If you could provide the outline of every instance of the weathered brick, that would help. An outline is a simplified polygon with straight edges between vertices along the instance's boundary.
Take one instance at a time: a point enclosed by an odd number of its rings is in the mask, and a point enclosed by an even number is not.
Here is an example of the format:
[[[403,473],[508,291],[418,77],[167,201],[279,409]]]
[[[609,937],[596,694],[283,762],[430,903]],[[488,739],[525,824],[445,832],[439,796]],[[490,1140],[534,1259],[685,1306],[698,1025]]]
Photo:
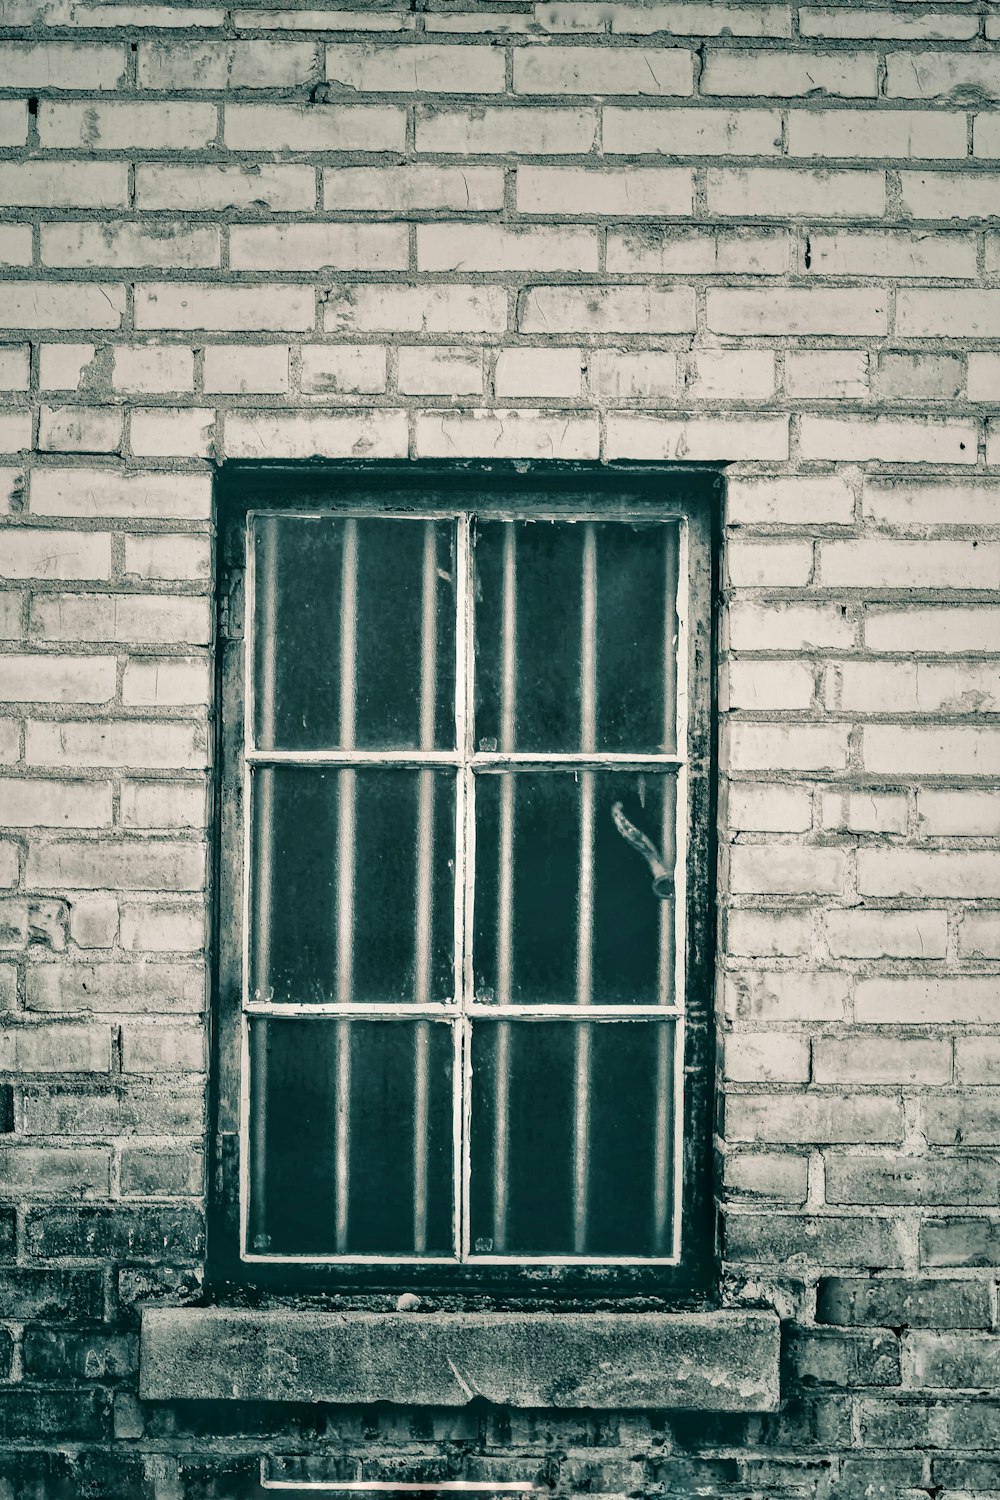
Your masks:
[[[539,155],[589,152],[596,138],[597,116],[594,108],[546,107],[499,107],[487,105],[464,109],[418,105],[416,112],[416,144],[418,153],[449,153],[502,155],[523,152]]]
[[[334,334],[388,330],[409,333],[441,334],[464,332],[500,333],[507,327],[507,299],[505,291],[497,287],[450,284],[444,285],[409,286],[360,284],[333,288],[323,308],[324,331]]]
[[[125,304],[125,287],[116,284],[52,282],[8,282],[5,288],[4,321],[9,329],[118,329],[121,325]]]
[[[992,851],[931,851],[884,848],[858,850],[858,890],[863,895],[893,897],[927,897],[992,898],[1000,896],[1000,855]]]
[[[598,266],[598,241],[594,229],[565,226],[511,226],[484,224],[476,226],[444,223],[417,226],[417,260],[421,271],[459,271],[465,273],[504,271],[550,271],[595,272]]]
[[[501,52],[487,46],[426,44],[422,45],[374,42],[354,44],[333,44],[326,47],[326,78],[333,84],[353,90],[399,92],[431,92],[488,94],[502,92],[504,88],[504,60]]]
[[[644,108],[625,109],[608,105],[603,115],[603,145],[606,153],[623,155],[648,154],[724,156],[772,156],[779,153],[781,142],[780,116],[776,111],[763,109],[752,110]]]
[[[405,226],[384,224],[313,224],[297,222],[292,224],[250,226],[234,226],[230,233],[230,263],[235,270],[323,270],[327,269],[406,270],[409,261],[408,238]],[[312,208],[311,194],[307,207]]]
[[[808,1216],[774,1213],[763,1215],[729,1212],[725,1222],[725,1242],[727,1255],[734,1261],[810,1264],[830,1266],[866,1266],[872,1269],[893,1269],[902,1265],[903,1241],[899,1226],[893,1220],[874,1217]]]
[[[896,1278],[829,1277],[820,1279],[817,1290],[817,1322],[850,1326],[986,1328],[990,1326],[989,1289],[984,1283],[966,1280],[940,1280],[925,1278]]]
[[[690,288],[674,288],[578,286],[539,286],[525,289],[519,300],[518,325],[521,332],[537,334],[566,333],[586,333],[591,334],[689,332],[694,330],[694,294]]]
[[[846,855],[842,849],[771,844],[735,847],[730,854],[730,890],[738,894],[840,894],[845,879]]]
[[[122,700],[124,704],[157,707],[205,704],[210,700],[211,687],[208,661],[197,657],[137,657],[126,663],[122,685]]]
[[[784,1334],[783,1355],[789,1377],[796,1382],[851,1388],[869,1386],[892,1386],[901,1384],[899,1339],[892,1333],[884,1330],[875,1331],[839,1332],[790,1326]]]
[[[876,57],[858,50],[833,53],[764,51],[754,49],[726,50],[713,48],[707,52],[700,82],[701,92],[708,95],[728,95],[786,97],[830,95],[851,98],[875,97],[878,91]]]
[[[908,52],[890,53],[887,58],[885,92],[888,98],[914,98],[922,101],[944,96],[959,102],[963,95],[978,102],[985,98],[1000,99],[1000,85],[994,65],[995,59],[986,53],[978,53],[964,49],[957,52]]]
[[[236,151],[402,151],[405,143],[406,111],[400,105],[300,104],[234,104],[226,104],[224,135],[226,147]]]
[[[34,471],[31,478],[30,507],[33,514],[48,516],[113,517],[157,519],[208,519],[211,506],[211,481],[207,475],[120,472],[112,469],[72,469],[47,468]]]
[[[148,225],[130,222],[80,223],[66,221],[43,225],[41,233],[42,261],[46,266],[88,269],[92,267],[175,269],[218,267],[221,254],[221,238],[218,228],[208,225],[179,223]],[[50,321],[54,326],[103,328],[120,326],[105,317],[104,321],[67,323],[52,319],[31,326],[45,326]],[[55,294],[62,290],[62,284],[51,284],[48,293]]]
[[[68,1256],[84,1258],[110,1258],[119,1263],[133,1261],[176,1262],[197,1258],[203,1251],[203,1229],[200,1215],[191,1208],[168,1208],[149,1205],[142,1208],[115,1205],[111,1207],[50,1208],[34,1210],[28,1214],[26,1232],[31,1254],[40,1259],[54,1259]]]
[[[130,151],[138,141],[145,149],[171,151],[196,150],[213,145],[217,130],[217,108],[211,104],[200,104],[189,101],[164,102],[148,100],[135,103],[121,100],[51,101],[42,100],[38,112],[39,139],[44,148],[96,151]]]
[[[966,118],[960,113],[894,110],[842,110],[790,111],[788,123],[789,154],[794,157],[881,158],[891,157],[931,159],[936,158],[963,158],[966,154]]]
[[[204,970],[197,964],[182,965],[139,960],[131,963],[71,964],[46,963],[32,965],[27,978],[26,1007],[29,1011],[77,1013],[81,1011],[119,1013],[143,1012],[156,1013],[200,1013],[206,1004]]]
[[[599,448],[599,431],[596,418],[585,414],[514,409],[505,411],[427,412],[418,415],[416,425],[416,452],[419,457],[483,457],[596,459]]]
[[[71,1193],[82,1198],[109,1197],[110,1153],[106,1148],[37,1147],[20,1145],[12,1147],[0,1146],[0,1181],[5,1192],[11,1195],[32,1195],[51,1192],[59,1194]]]
[[[900,173],[901,205],[904,212],[916,218],[933,219],[985,219],[994,217],[1000,210],[1000,179],[984,173],[963,173],[905,171]]]
[[[123,1028],[123,1071],[133,1073],[199,1073],[204,1071],[206,1063],[206,1041],[203,1029],[199,1026],[147,1025],[134,1024]]]
[[[823,276],[884,276],[976,278],[976,245],[971,235],[941,232],[914,233],[899,230],[857,231],[842,230],[835,232],[816,232],[809,235],[804,270]]]
[[[33,845],[28,855],[27,876],[29,883],[43,889],[64,887],[71,890],[103,889],[109,887],[125,890],[201,890],[204,883],[204,852],[200,845],[160,840],[66,840]]]
[[[192,768],[205,766],[207,754],[204,731],[200,725],[135,722],[90,721],[85,723],[57,723],[30,721],[26,733],[25,760],[32,765],[70,769],[84,766],[150,768]]]
[[[8,1028],[0,1037],[0,1066],[26,1073],[41,1072],[68,1073],[72,1072],[107,1073],[111,1065],[111,1035],[108,1025],[67,1023],[39,1024]]]
[[[0,76],[17,80],[17,86],[24,89],[108,91],[124,85],[126,65],[124,48],[120,45],[89,43],[70,41],[22,42],[6,40],[0,45]]]
[[[961,1217],[925,1220],[920,1229],[920,1265],[930,1267],[961,1267],[992,1266],[1000,1264],[1000,1222],[982,1217]]]
[[[967,420],[930,417],[924,418],[902,418],[855,416],[804,416],[800,423],[800,445],[803,456],[810,459],[874,459],[886,462],[973,464],[977,461],[978,434],[975,423]]]
[[[10,1267],[0,1272],[0,1316],[16,1319],[59,1319],[69,1321],[99,1319],[102,1313],[103,1291],[100,1273],[89,1270],[63,1270],[16,1268]]]
[[[85,656],[81,657],[13,654],[0,656],[0,702],[106,703],[114,697],[116,689],[116,663],[113,657]],[[46,533],[35,531],[26,535],[41,538]]]
[[[210,640],[209,612],[205,600],[185,596],[101,595],[46,594],[34,596],[30,623],[31,635],[42,641],[88,641],[157,644],[204,645]]]
[[[826,1199],[828,1203],[871,1205],[988,1205],[997,1201],[999,1183],[997,1163],[981,1158],[942,1158],[879,1155],[862,1157],[828,1156],[826,1164]]]
[[[323,174],[324,207],[330,211],[353,210],[374,210],[404,214],[424,211],[471,212],[500,209],[503,202],[503,174],[495,167],[454,167],[432,164],[398,166],[325,168]]]
[[[256,413],[247,416],[230,412],[225,419],[225,452],[229,458],[307,458],[313,456],[383,458],[404,457],[407,451],[408,435],[405,414],[398,411],[374,410],[333,414],[304,411]]]
[[[962,1074],[962,1092],[928,1097],[923,1106],[923,1126],[928,1141],[932,1144],[951,1146],[995,1146],[1000,1144],[1000,1095],[994,1090],[979,1089],[970,1093],[965,1086],[968,1081]],[[996,1069],[994,1076],[1000,1077],[1000,1069]],[[976,1038],[982,1047],[984,1038]]]
[[[720,229],[713,233],[671,225],[664,227],[629,225],[621,229],[609,229],[607,235],[607,268],[609,272],[646,272],[688,275],[729,273],[774,276],[784,274],[789,269],[791,240],[787,233],[769,228],[735,231],[730,228]]]
[[[112,816],[112,785],[105,781],[41,780],[26,777],[0,778],[0,826],[29,827],[98,827],[110,825]]]
[[[315,320],[315,293],[310,286],[270,285],[266,299],[254,288],[187,283],[143,284],[136,289],[136,327],[143,329],[190,329],[276,331],[304,331],[312,328]]]
[[[166,91],[196,89],[212,90],[281,88],[315,82],[319,76],[319,62],[315,45],[305,42],[260,40],[228,41],[148,41],[140,43],[138,61],[138,83],[140,88]]]
[[[756,970],[727,974],[723,1005],[727,1016],[763,1023],[798,1021],[836,1021],[844,1018],[848,999],[848,980],[843,974],[815,970],[806,975],[789,971],[771,972]],[[779,918],[809,927],[809,914],[741,911],[730,913],[730,931],[734,918],[751,918],[755,923],[766,918]]]
[[[952,1052],[950,1041],[903,1037],[856,1035],[848,1037],[819,1037],[813,1041],[813,1079],[819,1083],[889,1084],[898,1083],[948,1083],[951,1075]]]
[[[837,397],[866,399],[869,392],[869,357],[867,353],[856,351],[815,351],[817,352],[787,353],[785,361],[785,386],[789,395],[828,398]]]
[[[767,659],[765,660],[732,660],[728,666],[728,707],[765,710],[805,710],[812,706],[816,687],[815,672],[811,664],[785,660]]]
[[[658,416],[612,414],[609,418],[606,451],[607,459],[628,458],[656,461],[671,459],[696,461],[741,460],[746,458],[784,460],[790,449],[787,417],[726,416],[702,417],[693,414],[672,419]]]
[[[693,173],[687,168],[641,168],[537,167],[521,166],[517,171],[516,201],[518,212],[528,214],[613,215],[617,218],[647,215],[660,216],[686,216],[693,212]]]
[[[861,217],[878,218],[885,212],[885,173],[877,170],[831,171],[784,167],[735,167],[731,168],[709,168],[707,176],[709,209],[711,213],[730,216],[763,215],[785,218],[794,216]]]
[[[679,48],[584,49],[550,46],[543,48],[517,49],[514,59],[514,92],[546,95],[575,94],[677,96],[692,93],[692,54]]]
[[[316,191],[315,168],[306,164],[243,164],[179,165],[159,163],[139,164],[136,170],[136,205],[141,210],[209,211],[230,209],[265,208],[275,212],[308,210],[314,208]]]
[[[482,394],[483,384],[482,357],[480,351],[448,346],[439,348],[401,347],[397,357],[397,389],[404,394],[439,395]]]
[[[100,1380],[104,1382],[114,1382],[133,1373],[138,1367],[138,1346],[134,1337],[102,1333],[66,1333],[56,1329],[26,1329],[24,1340],[24,1367],[27,1374],[35,1379],[50,1381]]]

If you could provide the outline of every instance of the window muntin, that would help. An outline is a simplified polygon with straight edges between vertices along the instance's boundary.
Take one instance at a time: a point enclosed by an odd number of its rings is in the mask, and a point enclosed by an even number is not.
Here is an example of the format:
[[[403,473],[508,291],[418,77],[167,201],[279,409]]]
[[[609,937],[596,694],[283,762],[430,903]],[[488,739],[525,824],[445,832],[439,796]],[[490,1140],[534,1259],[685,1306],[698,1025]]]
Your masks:
[[[531,515],[287,513],[260,511],[250,516],[247,749],[247,987],[244,994],[243,1245],[247,1260],[486,1262],[677,1262],[680,1224],[685,851],[687,822],[686,747],[686,519],[677,515],[650,520]],[[442,1099],[450,1110],[451,1136],[442,1146]],[[296,588],[309,592],[309,609],[296,610]],[[302,1101],[296,1162],[294,1099]]]

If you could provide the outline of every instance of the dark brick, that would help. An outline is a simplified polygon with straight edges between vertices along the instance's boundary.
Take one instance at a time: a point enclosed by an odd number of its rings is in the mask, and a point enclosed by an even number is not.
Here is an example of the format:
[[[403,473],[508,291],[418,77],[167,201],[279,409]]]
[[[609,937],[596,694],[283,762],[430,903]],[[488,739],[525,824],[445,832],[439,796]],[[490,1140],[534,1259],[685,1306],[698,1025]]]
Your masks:
[[[8,1261],[14,1258],[16,1251],[16,1210],[12,1207],[0,1207],[0,1261]]]
[[[935,1486],[951,1489],[978,1491],[1000,1491],[1000,1458],[973,1458],[948,1456],[933,1459],[932,1473]]]
[[[895,1221],[872,1217],[811,1216],[788,1214],[730,1214],[725,1219],[725,1254],[731,1260],[783,1264],[792,1260],[827,1266],[873,1269],[896,1268],[902,1264],[902,1237],[900,1227]]]
[[[39,1379],[60,1381],[82,1379],[112,1382],[133,1373],[138,1367],[138,1346],[134,1337],[97,1332],[89,1333],[67,1333],[60,1330],[29,1328],[24,1333],[24,1366],[27,1374]]]
[[[48,1438],[60,1441],[96,1441],[108,1439],[111,1434],[110,1406],[106,1394],[99,1391],[52,1391],[14,1390],[0,1391],[0,1441],[38,1440]]]
[[[919,1487],[923,1479],[923,1459],[918,1455],[901,1457],[882,1457],[870,1459],[846,1458],[842,1462],[840,1479],[833,1492],[840,1498],[853,1500],[894,1500],[898,1491]]]
[[[158,1301],[177,1302],[190,1302],[200,1297],[203,1288],[204,1274],[201,1266],[180,1267],[167,1265],[133,1267],[120,1269],[117,1274],[118,1306],[124,1319],[134,1326],[138,1326],[142,1305],[152,1305]]]
[[[0,1269],[0,1316],[19,1319],[48,1319],[85,1320],[99,1319],[103,1312],[103,1286],[100,1272],[88,1270],[58,1270],[23,1268]]]
[[[178,1080],[169,1090],[153,1087],[147,1083],[131,1082],[106,1086],[89,1084],[85,1091],[73,1086],[36,1087],[25,1092],[23,1104],[26,1133],[34,1135],[126,1134],[171,1135],[198,1133],[202,1129],[204,1110],[204,1088]]]
[[[180,1465],[181,1493],[184,1500],[259,1500],[259,1461],[241,1456],[214,1459],[194,1458],[182,1460]]]
[[[920,1386],[950,1388],[1000,1388],[1000,1336],[987,1334],[963,1332],[957,1333],[922,1331],[904,1335],[904,1343],[911,1372],[911,1383]]]
[[[1000,1265],[1000,1224],[989,1218],[961,1218],[928,1220],[923,1223],[920,1230],[920,1261],[924,1266],[968,1267]]]
[[[899,1339],[892,1333],[884,1330],[846,1333],[790,1327],[785,1330],[783,1346],[784,1389],[795,1390],[796,1382],[831,1385],[841,1387],[898,1385],[901,1379]]]
[[[200,1257],[204,1252],[204,1231],[202,1216],[193,1208],[83,1206],[69,1209],[37,1209],[28,1214],[27,1241],[30,1253],[41,1258],[78,1257],[108,1258],[118,1262],[135,1260],[176,1262]]]
[[[5,1379],[9,1377],[12,1365],[14,1344],[13,1337],[9,1330],[0,1326],[0,1379]]]
[[[994,1457],[1000,1448],[1000,1405],[995,1398],[982,1400],[963,1400],[947,1401],[943,1404],[947,1417],[947,1441],[939,1445],[952,1449],[964,1449],[985,1451]]]
[[[666,1493],[688,1496],[702,1490],[707,1494],[739,1481],[739,1470],[736,1458],[706,1458],[672,1454],[666,1457],[650,1460],[647,1466],[650,1483],[663,1487]]]
[[[869,1325],[894,1328],[923,1327],[988,1328],[991,1321],[989,1289],[984,1282],[917,1278],[893,1278],[877,1279],[842,1277],[821,1278],[818,1288],[816,1319],[820,1323],[845,1325]]]
[[[0,1134],[12,1133],[14,1129],[14,1095],[13,1084],[1,1084],[0,1089]]]
[[[871,1399],[860,1402],[860,1428],[862,1441],[867,1446],[877,1447],[922,1449],[949,1446],[947,1413],[943,1403],[924,1400],[879,1400]]]

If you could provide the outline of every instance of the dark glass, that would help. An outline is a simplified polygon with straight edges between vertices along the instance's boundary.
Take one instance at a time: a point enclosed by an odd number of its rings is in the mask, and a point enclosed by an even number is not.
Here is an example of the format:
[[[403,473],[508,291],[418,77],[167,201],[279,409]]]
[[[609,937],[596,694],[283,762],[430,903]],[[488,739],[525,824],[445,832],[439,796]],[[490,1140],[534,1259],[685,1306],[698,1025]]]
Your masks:
[[[455,773],[388,767],[344,770],[329,767],[257,766],[251,777],[251,998],[290,1003],[440,1001],[454,997]],[[341,898],[338,861],[342,817],[350,818],[353,805],[354,859],[350,945],[348,993],[341,993],[338,929]],[[431,878],[421,901],[418,886],[422,796],[432,839],[423,863]],[[418,930],[421,912],[426,912],[428,940],[422,974],[418,972]]]
[[[570,1021],[475,1021],[473,1027],[471,1238],[473,1254],[662,1256],[671,1252],[673,1185],[673,1022],[659,1021],[593,1023]],[[581,1033],[586,1033],[590,1064],[585,1071],[586,1209],[582,1215],[575,1194],[578,1061]],[[506,1237],[499,1244],[496,1215],[497,1175],[506,1160]],[[497,1137],[498,1098],[506,1100],[506,1145]]]
[[[456,571],[455,564],[455,522],[376,518],[352,520],[327,516],[298,517],[258,516],[252,533],[255,556],[254,666],[255,739],[259,748],[287,750],[353,748],[396,749],[454,748]],[[353,535],[356,552],[355,651],[353,733],[342,733],[341,659],[345,540]],[[426,564],[434,568],[434,669],[427,679],[432,736],[421,733],[424,578]]]
[[[678,529],[675,523],[527,521],[477,521],[474,530],[476,673],[475,748],[480,751],[500,750],[568,752],[586,749],[631,753],[662,753],[675,751],[676,607]],[[593,745],[584,744],[581,721],[581,676],[584,617],[585,544],[588,532],[593,536],[595,593],[595,732]],[[514,732],[510,743],[503,727],[505,537],[512,537],[516,632],[516,669],[513,682]]]
[[[529,1004],[577,1001],[581,874],[581,824],[588,794],[593,798],[593,920],[589,945],[592,978],[588,1000],[604,1004],[673,1003],[673,981],[675,776],[672,772],[562,771],[487,773],[476,777],[476,880],[473,958],[476,999]],[[502,826],[505,781],[510,787],[513,858],[506,872],[512,895],[508,928],[511,956],[509,976],[501,974]],[[655,855],[668,874],[658,874],[648,860]],[[648,841],[645,853],[633,840]]]
[[[426,1081],[426,1197],[422,1254],[451,1255],[453,1243],[453,1142],[452,1109],[453,1037],[451,1026],[437,1022],[256,1019],[250,1018],[252,1114],[250,1227],[250,1251],[279,1254],[412,1254],[416,1252],[415,1207],[418,1072],[424,1068]],[[338,1048],[348,1049],[350,1089],[346,1109],[346,1149],[341,1168],[348,1185],[346,1212],[337,1213],[338,1078],[345,1075]],[[338,1216],[347,1230],[343,1243],[337,1244]],[[423,1047],[425,1062],[417,1061]]]

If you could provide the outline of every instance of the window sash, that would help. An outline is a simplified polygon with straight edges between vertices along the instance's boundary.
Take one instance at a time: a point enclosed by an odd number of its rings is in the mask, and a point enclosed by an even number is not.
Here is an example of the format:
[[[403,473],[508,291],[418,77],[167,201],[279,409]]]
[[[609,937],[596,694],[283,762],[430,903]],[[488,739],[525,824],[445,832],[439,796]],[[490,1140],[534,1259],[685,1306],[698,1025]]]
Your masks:
[[[590,510],[584,506],[547,512],[531,507],[486,511],[489,521],[649,521],[677,526],[675,691],[672,699],[676,753],[640,754],[597,751],[591,724],[582,749],[569,752],[517,752],[502,744],[496,751],[476,751],[473,742],[472,530],[476,509],[371,510],[330,505],[302,511],[265,507],[247,512],[245,670],[243,748],[244,807],[249,810],[253,767],[332,765],[346,772],[367,767],[452,768],[456,774],[455,974],[459,992],[448,1002],[368,1003],[351,1000],[348,959],[339,960],[337,989],[344,997],[330,1003],[289,1003],[250,998],[249,985],[251,817],[244,819],[242,1006],[241,1011],[241,1258],[247,1262],[360,1265],[677,1265],[681,1252],[684,1101],[687,824],[688,820],[687,741],[689,557],[687,513],[664,507],[633,512]],[[482,1253],[471,1249],[471,1030],[476,1019],[621,1024],[644,1020],[661,1021],[673,1055],[671,1199],[672,1244],[668,1255],[631,1255]],[[331,1253],[305,1255],[258,1253],[249,1248],[250,1163],[265,1160],[261,1082],[266,1065],[263,1048],[251,1059],[250,1017],[420,1020],[450,1024],[454,1038],[454,1253],[448,1255]],[[519,770],[575,771],[589,782],[593,771],[644,769],[676,772],[673,923],[673,1004],[593,1004],[581,979],[576,1003],[484,1003],[473,999],[472,942],[475,887],[475,802],[478,777],[498,774],[508,786]],[[377,751],[352,746],[353,693],[341,707],[341,748],[336,750],[261,750],[255,745],[256,698],[274,692],[274,681],[255,687],[254,636],[258,600],[267,600],[268,580],[256,577],[255,527],[271,518],[357,520],[378,518],[455,522],[457,531],[456,670],[455,707],[456,751],[433,749],[423,743],[434,734],[424,729],[419,749]],[[587,1116],[583,1101],[590,1072],[583,1044],[577,1056],[577,1140],[582,1142]],[[341,666],[345,680],[353,657],[354,640],[342,609]],[[354,822],[349,813],[341,828],[340,848],[354,859]],[[349,895],[343,877],[338,892],[338,923],[346,924]],[[586,966],[588,942],[581,917],[578,969]],[[578,1158],[576,1197],[585,1192],[586,1167]],[[348,1156],[349,1144],[338,1129],[337,1163]],[[423,650],[422,703],[425,699],[428,650]],[[348,1084],[344,1063],[338,1065],[338,1089]],[[337,1224],[337,1240],[346,1242],[346,1224]],[[248,1148],[257,1130],[256,1157]],[[338,1205],[346,1202],[347,1192],[337,1192]],[[667,642],[664,666],[672,665]]]

